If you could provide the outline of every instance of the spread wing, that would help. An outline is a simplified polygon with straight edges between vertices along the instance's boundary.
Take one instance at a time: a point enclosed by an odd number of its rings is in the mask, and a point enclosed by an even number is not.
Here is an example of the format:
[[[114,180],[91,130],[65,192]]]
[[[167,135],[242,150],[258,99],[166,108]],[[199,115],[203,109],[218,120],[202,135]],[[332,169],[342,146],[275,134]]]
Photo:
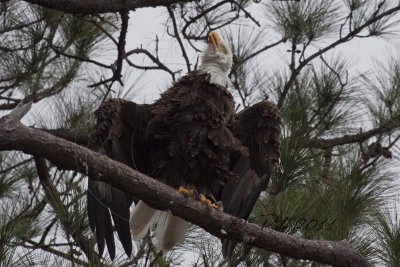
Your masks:
[[[282,119],[278,108],[272,103],[268,101],[263,101],[245,109],[236,115],[233,123],[231,129],[235,135],[249,150],[249,157],[235,156],[233,158],[231,167],[233,171],[240,179],[232,180],[223,188],[222,199],[225,212],[247,220],[260,194],[268,185],[271,173],[273,163],[278,161],[280,156],[280,139]],[[237,242],[230,240],[222,239],[222,251],[224,257],[231,257]]]
[[[95,132],[92,136],[92,141],[95,149],[113,159],[123,163],[143,173],[148,173],[150,160],[147,160],[149,148],[147,143],[144,138],[144,129],[147,122],[151,116],[150,105],[140,105],[120,99],[112,99],[103,103],[95,113],[97,121]],[[115,247],[112,222],[113,221],[120,240],[126,253],[130,256],[132,249],[132,242],[129,227],[129,208],[134,200],[129,194],[109,185],[105,183],[93,180],[89,177],[88,182],[87,203],[89,222],[92,231],[95,231],[99,254],[102,255],[106,243],[111,258],[115,258]]]

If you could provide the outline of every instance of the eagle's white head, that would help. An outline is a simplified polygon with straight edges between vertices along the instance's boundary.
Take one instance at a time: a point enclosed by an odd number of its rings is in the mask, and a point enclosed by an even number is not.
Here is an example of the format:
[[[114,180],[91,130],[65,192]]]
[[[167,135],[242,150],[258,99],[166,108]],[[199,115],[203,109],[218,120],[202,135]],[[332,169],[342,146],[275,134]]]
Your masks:
[[[210,32],[208,36],[208,44],[202,56],[202,62],[199,68],[199,71],[206,73],[210,75],[210,83],[227,87],[230,83],[228,75],[231,69],[232,65],[232,53],[228,46],[222,41],[216,32]]]

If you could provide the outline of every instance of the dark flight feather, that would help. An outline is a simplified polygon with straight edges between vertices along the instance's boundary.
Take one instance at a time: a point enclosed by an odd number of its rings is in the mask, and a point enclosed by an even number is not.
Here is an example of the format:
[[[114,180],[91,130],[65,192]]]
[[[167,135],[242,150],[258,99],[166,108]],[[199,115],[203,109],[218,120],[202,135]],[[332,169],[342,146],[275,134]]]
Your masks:
[[[272,103],[268,101],[263,101],[245,109],[236,115],[231,127],[232,131],[235,135],[249,150],[249,157],[237,156],[233,158],[231,164],[233,171],[240,179],[229,181],[223,190],[222,199],[225,212],[247,220],[261,192],[265,190],[268,185],[271,173],[272,164],[278,161],[280,157],[280,139],[282,119],[278,108]],[[222,251],[224,257],[231,257],[237,242],[232,240],[222,239]]]
[[[149,106],[145,105],[138,105],[134,103],[120,99],[112,99],[103,103],[95,113],[97,121],[96,129],[92,137],[94,149],[95,149],[113,159],[123,163],[143,173],[147,173],[149,168],[149,163],[146,162],[147,149],[144,137],[144,128],[151,115]],[[95,232],[98,246],[99,254],[102,255],[106,243],[111,258],[115,258],[115,248],[111,217],[113,221],[120,240],[126,253],[131,256],[132,248],[132,241],[129,228],[129,208],[134,200],[129,194],[107,184],[93,180],[89,178],[87,198],[88,204],[88,216],[91,229]]]

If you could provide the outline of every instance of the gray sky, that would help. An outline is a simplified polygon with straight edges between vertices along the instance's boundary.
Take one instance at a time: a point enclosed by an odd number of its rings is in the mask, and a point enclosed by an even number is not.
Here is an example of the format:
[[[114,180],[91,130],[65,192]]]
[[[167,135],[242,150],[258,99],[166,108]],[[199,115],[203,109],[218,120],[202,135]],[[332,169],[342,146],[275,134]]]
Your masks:
[[[186,70],[182,55],[176,43],[172,41],[170,37],[166,36],[164,23],[167,14],[165,8],[148,8],[144,9],[140,9],[130,15],[131,19],[127,40],[127,51],[142,46],[153,52],[155,45],[155,36],[157,35],[159,39],[159,53],[160,57],[171,69],[176,70],[183,69],[182,74],[186,74]],[[346,59],[351,67],[349,69],[350,74],[356,74],[373,70],[376,61],[384,62],[393,56],[399,57],[400,39],[399,34],[388,38],[358,38],[337,47],[327,54],[328,58],[334,56],[340,56]],[[141,80],[138,87],[138,91],[134,99],[139,102],[151,102],[158,97],[159,93],[164,90],[170,85],[171,81],[170,75],[162,71],[147,71]],[[290,54],[285,51],[289,48],[289,43],[269,50],[263,53],[259,58],[262,65],[272,74],[274,70],[282,69],[288,62]],[[250,11],[256,18],[260,20],[261,27],[257,26],[249,20],[246,21],[249,32],[253,28],[257,31],[265,30],[265,45],[272,43],[282,38],[268,26],[266,26],[269,22],[262,7]],[[329,39],[324,39],[320,42],[316,42],[305,55],[310,54],[329,44],[337,36],[333,36]],[[192,49],[188,48],[189,57],[194,63],[197,55]],[[134,78],[138,76],[140,72],[138,71],[131,77],[130,82],[133,82]],[[200,41],[198,47],[205,47]],[[400,25],[393,29],[400,30]],[[252,5],[256,8],[260,5]]]

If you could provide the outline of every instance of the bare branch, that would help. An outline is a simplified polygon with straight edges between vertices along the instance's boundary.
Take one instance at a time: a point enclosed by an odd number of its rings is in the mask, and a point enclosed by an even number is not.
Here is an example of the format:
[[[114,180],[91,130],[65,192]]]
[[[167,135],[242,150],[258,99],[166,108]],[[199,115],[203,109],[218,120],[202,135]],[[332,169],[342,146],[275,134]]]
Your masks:
[[[129,65],[137,68],[146,70],[153,69],[160,69],[166,71],[171,75],[173,80],[175,80],[175,73],[177,72],[174,72],[164,64],[155,56],[148,51],[148,50],[142,48],[138,48],[130,51],[125,54],[125,57]],[[152,60],[157,66],[140,66],[133,63],[128,59],[129,56],[134,54],[144,54]]]
[[[121,13],[120,11],[121,19],[122,22],[121,27],[120,34],[117,47],[118,51],[118,56],[116,64],[116,70],[114,74],[114,78],[118,80],[121,84],[122,86],[121,75],[123,61],[125,54],[126,38],[128,27],[129,16],[129,12],[127,11],[122,11]]]
[[[87,267],[91,266],[90,264],[79,259],[74,257],[71,255],[55,249],[51,247],[48,245],[44,245],[36,242],[32,240],[26,239],[24,241],[29,244],[31,244],[31,246],[24,245],[25,248],[36,250],[36,249],[40,249],[44,251],[48,252],[63,258],[72,261],[70,262],[75,262],[81,265],[82,266],[87,266]]]
[[[379,127],[372,129],[368,131],[352,135],[345,135],[341,137],[329,139],[318,139],[316,138],[312,139],[304,145],[304,147],[313,148],[319,148],[323,149],[332,147],[336,146],[362,142],[372,137],[387,133],[395,129],[400,128],[400,117],[395,117],[397,118],[393,118],[388,122]]]
[[[187,39],[188,39],[188,35],[187,32],[186,32],[189,26],[194,23],[199,19],[206,15],[208,13],[225,4],[232,2],[229,0],[224,0],[208,8],[194,17],[189,20],[183,28],[182,31],[183,36]]]
[[[190,67],[190,62],[186,52],[186,50],[184,46],[181,38],[180,38],[176,20],[174,13],[170,6],[167,6],[167,8],[168,12],[173,24],[174,33],[173,37],[177,39],[178,42],[182,52],[182,54],[185,60],[187,69],[187,72],[190,72],[191,68]]]
[[[261,27],[260,23],[239,3],[235,2],[237,1],[232,0],[232,4],[233,2],[240,10],[244,12],[245,16],[245,17],[250,19],[259,27]]]
[[[10,168],[6,168],[4,169],[0,168],[0,175],[3,174],[4,174],[11,171],[12,170],[16,168],[18,168],[18,167],[30,162],[34,158],[30,158],[25,160],[24,160],[9,167]]]
[[[117,48],[118,54],[116,62],[110,66],[113,71],[113,73],[112,77],[94,84],[89,86],[90,87],[96,87],[111,82],[111,84],[107,85],[108,90],[104,98],[106,98],[109,93],[114,82],[117,81],[123,86],[123,83],[121,79],[122,75],[121,76],[122,71],[123,61],[125,57],[126,36],[127,34],[129,18],[129,11],[120,11],[121,18],[122,24],[121,22],[121,27],[119,39],[117,44]]]
[[[276,42],[266,46],[258,50],[246,57],[243,61],[244,62],[251,59],[252,58],[269,49],[287,41],[287,38],[285,37]]]
[[[106,0],[88,0],[84,1],[78,0],[24,0],[30,3],[40,5],[49,8],[69,13],[89,14],[100,13],[117,12],[125,10],[131,10],[148,7],[167,6],[169,5],[195,1],[193,0],[116,0],[112,1]]]
[[[91,59],[86,56],[74,55],[69,54],[61,50],[55,46],[51,44],[50,46],[55,53],[59,55],[61,55],[65,57],[81,61],[82,62],[86,62],[91,63],[100,67],[111,69],[111,66]]]

